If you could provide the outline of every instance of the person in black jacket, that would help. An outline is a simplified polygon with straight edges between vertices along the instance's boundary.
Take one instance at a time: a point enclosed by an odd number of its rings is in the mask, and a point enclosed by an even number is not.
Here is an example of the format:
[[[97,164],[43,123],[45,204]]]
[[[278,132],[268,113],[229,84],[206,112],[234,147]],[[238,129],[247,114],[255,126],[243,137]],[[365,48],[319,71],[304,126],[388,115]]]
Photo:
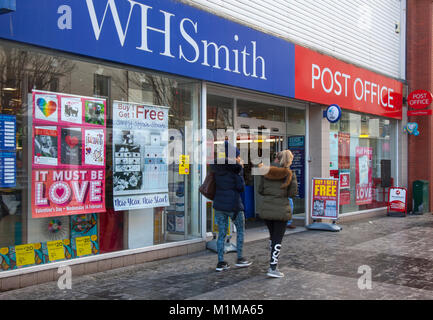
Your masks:
[[[245,221],[244,212],[244,207],[242,202],[241,195],[245,188],[245,183],[243,177],[243,167],[239,149],[236,148],[225,141],[225,159],[222,161],[217,159],[211,168],[215,175],[216,192],[213,201],[213,207],[215,210],[215,220],[218,227],[218,236],[217,243],[218,261],[216,271],[221,271],[229,269],[229,264],[224,259],[224,246],[230,217],[236,226],[237,236],[237,260],[235,265],[238,267],[247,267],[252,264],[243,257],[243,248]]]

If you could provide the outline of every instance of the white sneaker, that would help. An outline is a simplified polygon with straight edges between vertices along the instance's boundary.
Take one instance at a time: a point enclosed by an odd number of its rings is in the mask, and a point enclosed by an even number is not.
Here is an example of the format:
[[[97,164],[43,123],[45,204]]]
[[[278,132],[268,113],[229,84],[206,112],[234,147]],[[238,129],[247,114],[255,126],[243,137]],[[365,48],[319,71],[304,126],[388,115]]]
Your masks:
[[[251,265],[253,263],[249,261],[244,258],[239,258],[241,259],[238,259],[235,265],[235,266],[243,268],[241,267],[247,267]]]
[[[277,269],[273,270],[270,268],[269,267],[267,274],[267,276],[276,278],[280,278],[284,277],[284,274]]]

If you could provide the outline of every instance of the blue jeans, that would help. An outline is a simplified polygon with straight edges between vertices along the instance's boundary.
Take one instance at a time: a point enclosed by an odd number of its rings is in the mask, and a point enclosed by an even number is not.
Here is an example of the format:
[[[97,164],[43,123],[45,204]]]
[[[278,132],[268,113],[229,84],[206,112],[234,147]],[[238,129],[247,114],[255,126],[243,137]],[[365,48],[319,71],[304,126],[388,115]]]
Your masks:
[[[218,226],[217,252],[218,254],[218,262],[224,261],[224,247],[228,228],[229,218],[233,217],[235,213],[234,212],[230,212],[215,210],[215,221]],[[237,255],[238,259],[243,257],[242,253],[243,249],[244,235],[244,228],[245,220],[243,211],[239,211],[237,215],[236,219],[233,221],[236,227],[237,235]]]

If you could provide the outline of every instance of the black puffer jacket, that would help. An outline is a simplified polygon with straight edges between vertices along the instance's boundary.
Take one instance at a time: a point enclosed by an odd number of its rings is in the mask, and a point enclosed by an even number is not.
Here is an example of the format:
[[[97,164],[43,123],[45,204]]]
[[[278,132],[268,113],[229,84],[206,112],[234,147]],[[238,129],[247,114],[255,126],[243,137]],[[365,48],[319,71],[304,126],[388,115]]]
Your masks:
[[[245,183],[242,174],[243,170],[242,166],[236,163],[237,164],[215,164],[211,165],[211,170],[215,173],[216,191],[213,203],[213,209],[228,212],[236,212],[243,211],[244,208],[240,194],[245,190]]]

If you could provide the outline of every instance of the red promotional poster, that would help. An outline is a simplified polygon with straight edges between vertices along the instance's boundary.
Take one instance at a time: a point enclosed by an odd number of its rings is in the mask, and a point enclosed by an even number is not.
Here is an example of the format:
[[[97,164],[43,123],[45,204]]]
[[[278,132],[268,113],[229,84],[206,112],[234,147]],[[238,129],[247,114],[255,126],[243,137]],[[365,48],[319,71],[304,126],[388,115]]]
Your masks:
[[[343,169],[350,169],[350,133],[346,133],[340,132],[338,134],[338,167],[340,170]]]
[[[356,147],[356,205],[362,205],[369,204],[373,201],[372,182],[372,148],[366,147]]]
[[[68,215],[105,212],[105,180],[106,101],[102,99],[68,95],[50,92],[38,91],[33,91],[33,139],[32,162],[32,218],[63,216]]]
[[[350,190],[346,189],[341,189],[340,192],[340,205],[347,205],[351,203],[351,199]]]
[[[339,175],[340,181],[340,189],[346,189],[350,188],[350,171],[340,171]]]

